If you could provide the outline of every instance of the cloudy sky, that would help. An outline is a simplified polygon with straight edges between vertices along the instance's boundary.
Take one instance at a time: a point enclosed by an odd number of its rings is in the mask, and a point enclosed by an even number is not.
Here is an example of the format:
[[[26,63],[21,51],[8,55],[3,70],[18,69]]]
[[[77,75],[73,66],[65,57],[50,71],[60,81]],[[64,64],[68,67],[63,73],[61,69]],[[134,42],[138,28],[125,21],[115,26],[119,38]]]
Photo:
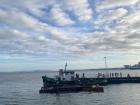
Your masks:
[[[62,68],[66,61],[68,62],[68,69],[100,68],[104,67],[104,56],[107,56],[107,62],[109,67],[120,67],[125,64],[132,64],[137,63],[140,59],[140,0],[0,0],[0,71],[10,71],[33,70],[56,70]]]

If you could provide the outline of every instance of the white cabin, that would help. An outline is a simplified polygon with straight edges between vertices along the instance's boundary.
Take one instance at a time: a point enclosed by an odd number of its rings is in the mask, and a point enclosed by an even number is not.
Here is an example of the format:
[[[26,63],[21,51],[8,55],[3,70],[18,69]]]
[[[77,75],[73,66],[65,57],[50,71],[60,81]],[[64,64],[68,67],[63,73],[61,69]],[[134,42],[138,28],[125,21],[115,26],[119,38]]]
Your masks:
[[[60,69],[59,72],[59,76],[60,80],[63,80],[70,81],[74,80],[75,76],[75,75],[74,71],[70,71],[70,70],[65,71],[62,69]]]
[[[70,70],[66,70],[67,66],[67,61],[65,65],[65,70],[61,69],[59,71],[59,76],[60,80],[70,81],[74,80],[75,76],[75,72]]]

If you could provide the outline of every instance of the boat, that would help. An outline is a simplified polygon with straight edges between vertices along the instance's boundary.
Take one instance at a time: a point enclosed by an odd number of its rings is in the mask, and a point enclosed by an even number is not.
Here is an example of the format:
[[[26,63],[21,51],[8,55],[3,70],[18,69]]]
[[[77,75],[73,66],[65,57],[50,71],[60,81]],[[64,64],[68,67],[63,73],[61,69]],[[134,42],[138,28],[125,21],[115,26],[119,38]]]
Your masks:
[[[67,63],[65,64],[65,68],[64,70],[62,69],[59,70],[59,74],[54,78],[51,78],[46,76],[42,76],[43,84],[43,85],[39,91],[39,93],[58,93],[67,92],[65,93],[70,92],[83,92],[81,91],[88,92],[86,91],[91,92],[104,92],[104,87],[102,86],[100,86],[100,84],[104,84],[106,83],[105,79],[101,79],[97,80],[95,79],[87,78],[84,76],[84,72],[81,78],[78,76],[80,75],[71,70],[67,70],[66,67],[67,67]]]

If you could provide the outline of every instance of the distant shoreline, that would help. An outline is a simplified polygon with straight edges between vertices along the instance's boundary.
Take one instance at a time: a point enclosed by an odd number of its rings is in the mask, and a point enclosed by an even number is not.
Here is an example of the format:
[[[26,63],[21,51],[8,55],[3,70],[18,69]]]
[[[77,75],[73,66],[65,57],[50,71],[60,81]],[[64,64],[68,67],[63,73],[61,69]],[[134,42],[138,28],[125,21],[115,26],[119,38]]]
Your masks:
[[[8,71],[4,72],[6,71],[1,71],[0,73],[23,73],[21,72],[25,73],[36,72],[58,72],[58,70],[27,70],[29,71],[25,70],[27,71]],[[88,71],[101,70],[132,70],[132,69],[128,69],[120,67],[121,68],[104,68],[90,69],[70,69],[68,70],[77,71]],[[133,69],[133,70],[134,70],[135,69]]]

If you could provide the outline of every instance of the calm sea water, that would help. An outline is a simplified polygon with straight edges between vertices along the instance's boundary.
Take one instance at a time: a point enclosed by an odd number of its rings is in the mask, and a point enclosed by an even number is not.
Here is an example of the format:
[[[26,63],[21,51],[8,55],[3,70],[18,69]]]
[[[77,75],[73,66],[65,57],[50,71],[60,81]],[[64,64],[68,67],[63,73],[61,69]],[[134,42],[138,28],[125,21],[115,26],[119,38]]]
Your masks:
[[[52,76],[56,75],[56,72],[15,72],[13,73],[0,73],[0,105],[140,105],[140,84],[123,84],[111,85],[105,86],[105,92],[103,93],[92,93],[88,92],[72,93],[68,93],[56,95],[57,94],[39,94],[39,90],[42,85],[42,81],[41,76],[46,74],[47,75],[52,77]],[[105,71],[101,70],[103,71],[87,71],[85,72],[85,76],[89,77],[93,77],[94,76],[99,72],[103,73],[110,72],[122,72],[124,76],[128,73],[135,76],[140,76],[140,70],[136,70],[132,71],[128,70],[124,70],[112,71],[114,70]],[[82,74],[82,71],[78,73]]]

